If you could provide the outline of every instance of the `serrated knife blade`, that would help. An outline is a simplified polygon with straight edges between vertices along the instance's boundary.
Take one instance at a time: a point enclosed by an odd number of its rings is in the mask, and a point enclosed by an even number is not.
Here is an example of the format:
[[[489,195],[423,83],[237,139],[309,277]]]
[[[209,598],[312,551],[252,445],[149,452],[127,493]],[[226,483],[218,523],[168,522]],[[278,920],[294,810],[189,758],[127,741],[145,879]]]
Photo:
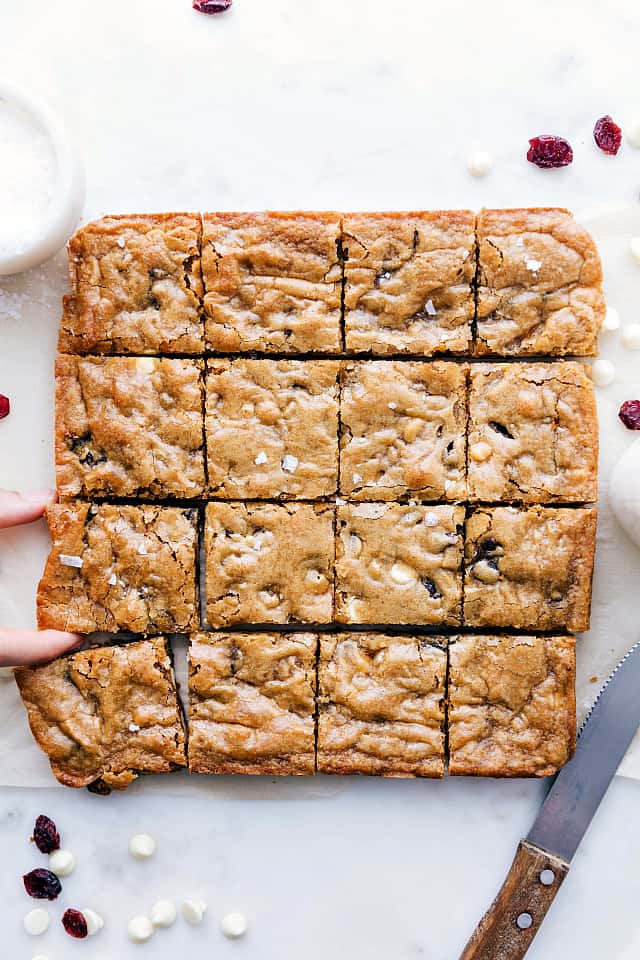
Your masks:
[[[479,924],[461,955],[459,960],[522,960],[528,949],[569,869],[569,865],[603,798],[640,724],[640,641],[619,663],[604,685],[581,729],[574,757],[555,777],[530,832],[520,844],[507,878],[492,905]]]

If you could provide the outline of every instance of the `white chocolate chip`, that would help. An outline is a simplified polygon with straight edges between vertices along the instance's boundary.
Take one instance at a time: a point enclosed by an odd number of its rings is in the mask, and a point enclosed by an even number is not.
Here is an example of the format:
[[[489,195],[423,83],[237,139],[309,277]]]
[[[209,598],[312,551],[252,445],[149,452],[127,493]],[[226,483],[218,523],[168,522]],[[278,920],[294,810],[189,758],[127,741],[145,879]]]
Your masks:
[[[181,909],[184,919],[193,926],[197,926],[202,923],[207,909],[207,905],[204,901],[195,899],[185,899],[182,904]]]
[[[226,938],[236,939],[242,937],[246,932],[248,928],[248,924],[246,916],[239,912],[232,912],[224,915],[222,919],[220,927],[221,931]]]
[[[426,313],[430,316],[434,316],[438,313],[431,299],[428,299],[425,305],[425,309]]]
[[[628,120],[624,127],[625,138],[635,149],[640,149],[640,115],[636,115]]]
[[[148,834],[144,833],[140,833],[131,837],[129,844],[129,854],[136,859],[142,860],[150,858],[154,854],[156,847],[154,839]]]
[[[25,930],[29,935],[36,936],[42,935],[48,928],[50,923],[50,919],[48,911],[42,908],[35,908],[27,913],[23,919],[23,925]]]
[[[470,153],[467,158],[467,168],[469,173],[475,177],[484,177],[491,171],[493,164],[493,158],[489,152],[481,150],[475,150]]]
[[[282,469],[286,472],[290,473],[294,473],[297,468],[299,463],[298,459],[294,456],[290,455],[286,455],[281,462]]]
[[[525,259],[525,265],[529,271],[534,272],[534,273],[538,271],[542,265],[542,261],[534,259]]]
[[[492,447],[485,441],[479,441],[479,442],[472,444],[469,449],[469,454],[474,461],[483,462],[487,460],[492,455]]]
[[[260,451],[255,458],[254,462],[256,465],[260,465],[266,463],[268,458],[264,451]]]
[[[621,324],[619,313],[614,307],[607,307],[604,318],[602,328],[603,331],[608,332],[614,331],[619,329]]]
[[[486,560],[479,560],[473,567],[473,575],[479,580],[485,583],[490,584],[497,582],[500,577],[499,571],[495,565]]]
[[[91,909],[82,909],[81,913],[83,914],[87,925],[88,936],[93,936],[100,932],[104,926],[104,920],[99,914]]]
[[[636,261],[640,264],[640,236],[634,236],[630,241],[630,250],[631,254]]]
[[[416,574],[415,570],[406,564],[398,560],[391,568],[390,573],[391,578],[398,584],[405,584],[415,580],[416,578]]]
[[[281,601],[280,596],[276,593],[265,589],[258,593],[258,597],[262,604],[268,609],[274,609],[278,607]]]
[[[439,521],[438,515],[432,512],[427,512],[424,519],[425,525],[430,527],[434,527],[438,525]]]
[[[168,928],[175,922],[177,915],[176,905],[171,900],[158,900],[153,905],[150,912],[150,917],[153,927]]]
[[[590,372],[591,378],[595,385],[601,387],[605,387],[613,383],[616,373],[613,363],[603,358],[598,358],[591,363]]]
[[[128,728],[129,732],[134,733],[139,732],[140,730],[140,726],[134,723],[129,723]]]
[[[392,410],[395,410],[397,407],[397,403],[392,401],[388,403],[388,408]]]
[[[151,373],[155,370],[158,360],[151,357],[141,357],[135,359],[135,365],[138,371],[142,373]]]
[[[636,350],[640,349],[640,323],[634,322],[636,323],[626,324],[622,329],[621,337],[625,346],[631,349]]]
[[[135,943],[142,943],[148,941],[154,932],[152,923],[148,917],[139,915],[141,916],[135,916],[129,920],[127,927],[127,932],[130,940]]]
[[[77,568],[82,568],[83,564],[83,560],[80,556],[72,555],[60,554],[59,559],[60,563],[65,566]]]
[[[72,851],[61,848],[49,854],[49,869],[58,876],[63,877],[70,875],[74,870],[76,861]]]

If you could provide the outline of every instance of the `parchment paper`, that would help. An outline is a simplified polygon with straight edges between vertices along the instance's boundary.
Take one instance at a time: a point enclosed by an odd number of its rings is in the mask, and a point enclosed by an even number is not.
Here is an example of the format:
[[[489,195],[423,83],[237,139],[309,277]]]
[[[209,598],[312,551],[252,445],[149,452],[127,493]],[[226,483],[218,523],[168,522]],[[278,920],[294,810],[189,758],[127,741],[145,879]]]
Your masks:
[[[12,399],[12,415],[0,424],[0,486],[11,488],[53,486],[53,361],[62,294],[67,290],[66,257],[62,253],[42,268],[22,276],[0,280],[0,390]],[[585,716],[608,675],[629,647],[640,638],[640,551],[626,536],[612,515],[608,501],[608,479],[615,462],[636,436],[619,423],[616,413],[622,400],[640,397],[640,354],[623,347],[618,333],[604,333],[601,338],[601,355],[615,362],[618,377],[610,387],[597,390],[601,447],[598,537],[591,630],[579,638],[577,694],[579,720]],[[35,623],[35,591],[48,549],[48,538],[44,522],[0,533],[0,624],[29,627]],[[577,211],[578,218],[593,232],[603,259],[608,303],[618,309],[624,322],[640,321],[640,268],[629,255],[629,238],[640,233],[640,209],[631,208],[590,215]],[[0,785],[50,787],[55,784],[46,759],[33,742],[12,676],[0,678]],[[170,794],[209,790],[207,779],[180,774],[167,777],[143,778],[131,788]],[[339,780],[333,786],[324,778],[300,778],[292,784],[287,777],[277,788],[278,796],[322,796],[340,791]],[[618,774],[640,779],[640,735],[627,754]],[[224,778],[231,796],[242,788],[230,778]],[[176,666],[184,688],[183,650]],[[258,782],[251,787],[253,793],[262,789]],[[273,796],[273,783],[269,784],[269,796]],[[217,777],[217,796],[222,788]]]

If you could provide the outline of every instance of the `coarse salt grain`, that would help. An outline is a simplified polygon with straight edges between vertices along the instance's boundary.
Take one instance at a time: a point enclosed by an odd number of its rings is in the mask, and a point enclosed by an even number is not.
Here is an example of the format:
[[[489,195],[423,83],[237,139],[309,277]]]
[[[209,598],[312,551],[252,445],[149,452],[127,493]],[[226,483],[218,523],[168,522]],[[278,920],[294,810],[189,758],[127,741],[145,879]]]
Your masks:
[[[147,548],[145,544],[140,544],[138,547],[137,551],[139,555],[148,555],[148,553]]]
[[[268,458],[264,451],[260,451],[256,457],[254,461],[256,465],[260,465],[266,463]]]
[[[140,726],[134,723],[130,723],[128,727],[129,732],[133,733],[138,732],[139,732],[140,728]]]
[[[542,265],[541,261],[534,259],[528,259],[524,262],[528,270],[535,273],[539,270]]]
[[[361,483],[362,481],[362,477],[359,473],[354,473],[352,479],[353,484],[357,485]]]
[[[291,473],[295,472],[297,468],[299,463],[298,459],[294,456],[290,455],[286,455],[282,460],[281,464],[282,468],[285,472]]]
[[[431,299],[426,301],[425,307],[426,313],[430,316],[434,316],[438,313]]]
[[[83,564],[83,560],[80,556],[74,555],[70,555],[60,554],[59,560],[62,565],[77,568],[82,568]]]
[[[438,525],[438,515],[432,512],[427,512],[425,515],[424,521],[427,526],[433,527]]]
[[[388,408],[392,410],[395,410],[397,407],[397,403],[392,401],[388,403]]]
[[[112,586],[117,584],[117,580],[116,573],[112,573],[108,580],[108,584]]]

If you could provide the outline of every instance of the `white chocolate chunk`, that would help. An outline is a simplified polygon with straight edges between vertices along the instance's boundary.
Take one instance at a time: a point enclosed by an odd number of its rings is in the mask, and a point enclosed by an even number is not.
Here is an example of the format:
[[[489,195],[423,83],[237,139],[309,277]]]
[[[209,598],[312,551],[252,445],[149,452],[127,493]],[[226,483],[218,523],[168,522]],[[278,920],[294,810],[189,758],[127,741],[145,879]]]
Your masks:
[[[104,926],[104,920],[98,913],[91,909],[86,909],[86,908],[81,911],[87,924],[88,936],[93,936],[100,932]]]
[[[414,569],[401,561],[397,561],[391,568],[390,573],[391,578],[398,584],[405,584],[414,581],[416,578],[416,573]]]
[[[242,937],[246,932],[248,928],[248,921],[244,914],[237,912],[231,912],[224,915],[222,919],[220,928],[223,935],[229,938],[234,939]]]
[[[626,324],[622,329],[621,337],[625,346],[631,349],[636,350],[640,349],[640,323],[635,322],[630,324]]]
[[[499,570],[487,560],[480,560],[473,565],[473,575],[479,580],[485,583],[491,584],[496,582],[499,580],[500,576]]]
[[[49,854],[49,869],[54,873],[60,877],[64,877],[69,875],[73,872],[76,863],[74,855],[68,850],[61,848]]]
[[[156,358],[148,357],[141,357],[135,359],[135,365],[138,371],[142,373],[152,373],[156,368],[158,361]]]
[[[492,455],[492,447],[485,441],[480,441],[471,445],[469,449],[469,454],[474,461],[479,462],[484,462]]]
[[[127,933],[131,941],[135,943],[142,943],[148,941],[154,932],[154,929],[150,919],[145,916],[139,915],[131,918],[128,923],[127,928]]]
[[[77,568],[82,568],[83,564],[83,560],[80,556],[72,555],[60,554],[59,560],[62,565]]]
[[[428,511],[425,515],[424,521],[426,526],[433,527],[437,526],[439,522],[437,514]]]
[[[160,928],[168,928],[175,922],[177,915],[177,910],[175,905],[172,901],[163,899],[155,902],[151,908],[150,917],[153,926]]]
[[[156,847],[154,839],[148,834],[144,833],[134,835],[130,840],[129,845],[129,852],[132,857],[141,860],[150,858],[154,854]]]
[[[631,238],[629,247],[632,257],[640,264],[640,236],[636,236]]]
[[[27,913],[24,917],[23,924],[26,933],[32,936],[38,936],[47,931],[50,923],[50,919],[48,911],[43,908],[35,908]]]
[[[207,905],[203,900],[195,899],[185,899],[182,904],[181,909],[184,919],[193,926],[197,926],[202,923],[207,909]]]
[[[636,115],[630,118],[629,118],[624,127],[625,138],[635,149],[640,149],[640,115]]]
[[[491,171],[493,164],[493,158],[489,152],[482,150],[474,150],[467,156],[467,168],[469,173],[475,177],[484,177]]]
[[[619,312],[613,307],[607,307],[602,327],[603,332],[611,332],[619,329],[621,324]]]
[[[605,387],[613,383],[616,373],[613,363],[603,358],[598,358],[591,363],[590,372],[591,378],[595,385],[601,387]]]

